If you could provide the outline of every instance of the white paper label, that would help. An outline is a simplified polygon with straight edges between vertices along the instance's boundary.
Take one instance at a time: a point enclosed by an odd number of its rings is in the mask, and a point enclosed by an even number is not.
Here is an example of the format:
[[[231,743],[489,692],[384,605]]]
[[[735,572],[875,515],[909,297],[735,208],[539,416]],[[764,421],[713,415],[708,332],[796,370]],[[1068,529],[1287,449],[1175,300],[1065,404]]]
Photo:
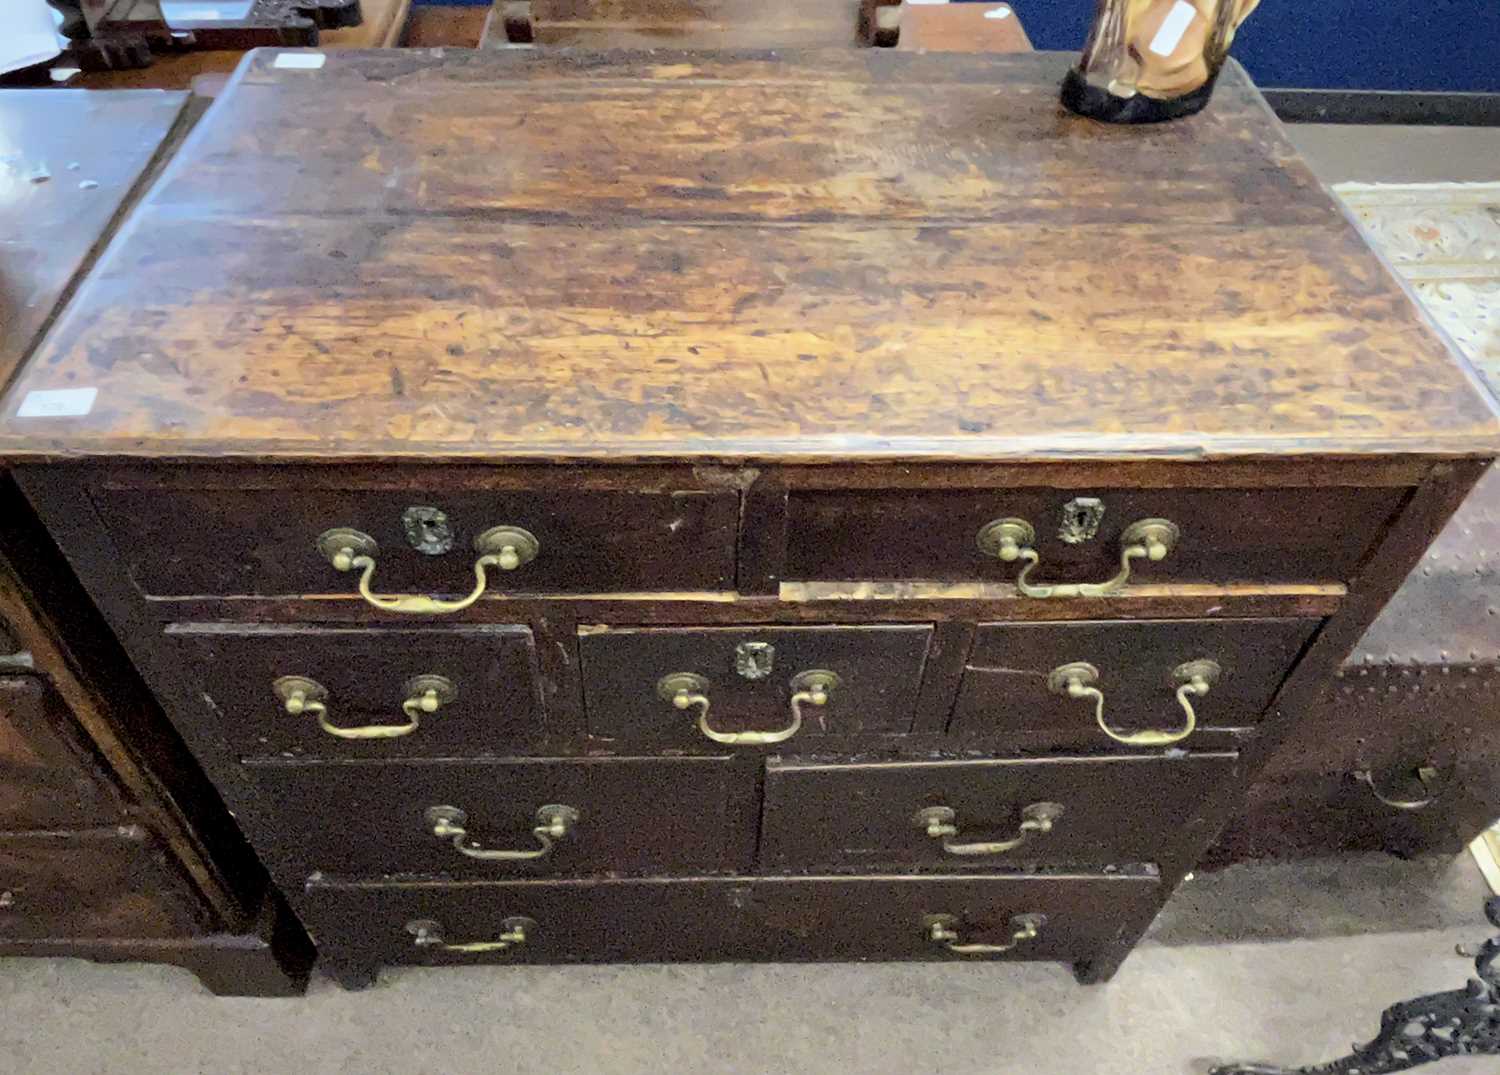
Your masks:
[[[983,18],[990,19],[1005,19],[1011,17],[1012,13],[1012,9],[1004,4],[985,13]]]
[[[1184,0],[1177,0],[1148,46],[1149,50],[1159,56],[1168,57],[1172,55],[1198,13],[1194,5]]]
[[[79,416],[89,414],[95,402],[98,390],[94,387],[46,390],[35,390],[28,393],[16,414],[17,418],[33,418]]]
[[[277,56],[273,64],[275,68],[311,70],[322,68],[326,61],[326,55],[320,52],[314,53],[283,53]]]

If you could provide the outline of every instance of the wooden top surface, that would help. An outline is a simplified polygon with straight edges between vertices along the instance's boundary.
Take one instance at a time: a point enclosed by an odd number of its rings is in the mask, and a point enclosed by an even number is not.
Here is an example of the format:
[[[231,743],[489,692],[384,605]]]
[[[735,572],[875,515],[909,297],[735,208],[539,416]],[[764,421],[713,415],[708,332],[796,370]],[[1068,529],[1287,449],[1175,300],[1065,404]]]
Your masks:
[[[38,89],[0,89],[0,389],[6,384],[53,313],[66,288],[107,233],[110,223],[178,121],[188,97],[182,93],[138,92],[87,93],[76,90]]]
[[[0,408],[0,455],[247,456],[273,458],[945,459],[1202,458],[1247,455],[1495,454],[1500,434],[1492,403],[1297,157],[1244,75],[1231,65],[1204,115],[1152,128],[1111,128],[1064,114],[1056,99],[1067,56],[898,53],[888,50],[745,54],[402,51],[329,53],[322,69],[276,68],[276,52],[255,52],[116,239]],[[86,416],[16,418],[31,391],[88,387],[98,392]]]

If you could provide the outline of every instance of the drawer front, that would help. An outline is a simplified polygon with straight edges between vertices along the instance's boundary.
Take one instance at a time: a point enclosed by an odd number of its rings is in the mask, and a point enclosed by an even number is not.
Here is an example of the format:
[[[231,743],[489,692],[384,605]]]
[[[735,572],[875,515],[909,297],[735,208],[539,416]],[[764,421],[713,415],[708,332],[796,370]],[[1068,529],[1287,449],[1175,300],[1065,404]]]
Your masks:
[[[731,491],[687,490],[672,492],[423,491],[419,488],[383,489],[124,488],[105,485],[94,490],[95,500],[125,569],[142,593],[150,596],[355,594],[359,570],[338,571],[319,549],[319,537],[332,528],[351,528],[374,540],[372,590],[379,595],[466,596],[475,585],[476,539],[494,526],[523,528],[537,540],[536,556],[511,570],[488,569],[488,593],[532,593],[731,589],[739,495]]]
[[[539,737],[544,731],[532,631],[522,626],[348,628],[189,624],[169,626],[166,637],[181,653],[181,666],[192,671],[205,704],[203,716],[240,756],[379,757],[465,757],[506,754],[518,742]]]
[[[64,730],[72,725],[72,717],[45,681],[29,676],[0,677],[0,831],[106,824],[118,818],[121,806],[105,776],[99,771],[85,750]]]
[[[751,791],[749,772],[735,770],[728,758],[597,758],[572,760],[514,759],[501,762],[275,763],[251,765],[258,803],[274,821],[279,846],[269,849],[294,874],[324,873],[359,878],[402,874],[477,879],[605,873],[710,872],[743,868],[755,822],[743,805]],[[562,822],[563,833],[542,840],[536,834],[544,807],[567,807],[574,815]],[[550,843],[550,850],[538,857],[494,859],[461,853],[458,843],[472,850],[535,852]],[[441,828],[434,808],[447,808]]]
[[[1123,930],[1139,928],[1154,911],[1161,891],[1152,876],[921,877],[627,880],[469,884],[310,884],[305,891],[303,915],[321,950],[334,959],[423,964],[761,960],[794,961],[1038,959],[1085,960]],[[962,951],[972,945],[1015,945],[1004,952]],[[934,920],[951,934],[932,935]],[[1032,930],[1017,921],[1029,917]]]
[[[1002,869],[1025,865],[1100,867],[1176,860],[1189,837],[1221,806],[1213,800],[1238,769],[1235,754],[1204,755],[828,764],[773,760],[767,766],[761,841],[761,866],[763,870]]]
[[[580,651],[590,734],[603,738],[712,747],[800,742],[826,735],[909,733],[932,632],[928,625],[896,626],[649,629],[586,628],[581,632]],[[762,743],[715,741],[710,735],[735,736],[746,731],[772,737]],[[817,675],[831,673],[824,681],[823,704],[817,704]],[[684,685],[685,704],[673,686]]]
[[[71,833],[34,833],[0,836],[0,941],[87,938],[164,938],[199,932],[206,928],[201,908],[184,881],[144,829],[128,826]]]
[[[1157,583],[1290,582],[1348,579],[1402,501],[1404,490],[1338,487],[1322,489],[1145,489],[1084,491],[1037,488],[984,491],[889,490],[793,492],[788,505],[787,578],[811,580],[909,579],[943,581],[1014,581],[1023,561],[1005,562],[981,550],[977,535],[990,522],[1013,517],[1029,523],[1038,560],[1029,577],[1031,583],[1104,582],[1119,571],[1123,535],[1134,521],[1165,518],[1181,529],[1179,538],[1161,561],[1133,560],[1130,581]]]
[[[1237,728],[1256,723],[1321,621],[1284,619],[1245,621],[1151,621],[981,625],[976,634],[950,724],[953,734],[1051,733],[1088,748],[1123,746],[1111,733],[1127,739],[1147,730],[1175,736],[1188,728],[1190,706],[1196,728]],[[1205,693],[1178,694],[1195,672],[1206,670]],[[1069,681],[1075,678],[1098,693],[1069,694]],[[1137,747],[1169,744],[1138,742]]]

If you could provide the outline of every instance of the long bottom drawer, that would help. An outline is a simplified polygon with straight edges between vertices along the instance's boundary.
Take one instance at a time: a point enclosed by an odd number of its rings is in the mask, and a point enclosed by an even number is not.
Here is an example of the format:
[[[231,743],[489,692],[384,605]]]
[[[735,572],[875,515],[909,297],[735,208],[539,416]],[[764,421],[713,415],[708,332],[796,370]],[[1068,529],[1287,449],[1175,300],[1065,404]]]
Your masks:
[[[1160,886],[1155,876],[1144,872],[1132,875],[902,876],[577,881],[444,884],[430,882],[335,884],[313,881],[305,889],[304,916],[324,958],[337,965],[371,968],[390,963],[559,962],[955,960],[990,959],[1085,960],[1119,936],[1134,936],[1157,910]]]

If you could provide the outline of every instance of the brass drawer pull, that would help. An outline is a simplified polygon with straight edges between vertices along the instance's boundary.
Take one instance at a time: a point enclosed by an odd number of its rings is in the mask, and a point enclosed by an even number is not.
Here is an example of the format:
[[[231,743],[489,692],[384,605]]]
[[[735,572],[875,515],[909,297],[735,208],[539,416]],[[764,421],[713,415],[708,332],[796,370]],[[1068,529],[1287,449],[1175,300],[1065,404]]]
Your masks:
[[[1023,596],[1034,598],[1104,597],[1116,593],[1124,587],[1130,577],[1134,559],[1147,559],[1154,562],[1162,561],[1180,541],[1180,529],[1173,523],[1164,519],[1143,519],[1130,524],[1121,535],[1121,555],[1119,572],[1106,582],[1033,585],[1029,581],[1030,572],[1038,565],[1039,555],[1034,548],[1035,530],[1027,520],[1006,517],[986,524],[977,535],[978,546],[986,554],[1008,563],[1020,560],[1024,564],[1014,583]]]
[[[322,685],[304,676],[283,676],[273,682],[273,692],[282,702],[286,712],[294,716],[315,714],[320,728],[328,735],[350,740],[385,739],[405,737],[420,727],[420,715],[436,713],[442,706],[457,700],[457,691],[453,684],[442,676],[424,675],[411,678],[405,686],[406,698],[401,705],[408,723],[397,725],[371,725],[352,727],[339,727],[329,720],[326,701],[329,692]]]
[[[790,682],[792,693],[790,701],[791,720],[785,728],[772,732],[724,732],[714,729],[709,723],[711,702],[707,694],[711,684],[706,678],[695,673],[673,673],[663,677],[657,684],[658,694],[680,710],[698,708],[698,729],[707,738],[717,743],[733,745],[770,745],[786,741],[798,733],[803,724],[803,705],[825,706],[840,682],[840,676],[828,670],[814,669],[798,673]]]
[[[424,818],[434,837],[451,840],[454,848],[467,857],[488,861],[520,861],[540,859],[550,854],[556,841],[568,836],[580,819],[579,811],[567,805],[549,804],[539,808],[535,814],[536,826],[531,830],[541,846],[531,850],[492,850],[483,848],[469,840],[466,828],[467,813],[453,806],[432,806],[425,811]]]
[[[1008,923],[1013,932],[1009,944],[961,943],[961,935],[958,930],[959,920],[956,916],[944,914],[932,914],[922,917],[922,928],[925,936],[932,942],[943,946],[955,954],[968,955],[1003,954],[1014,950],[1024,943],[1037,937],[1046,921],[1046,916],[1041,914],[1024,914],[1012,916]]]
[[[1094,700],[1096,723],[1105,734],[1119,743],[1136,746],[1165,746],[1184,740],[1195,731],[1198,717],[1190,697],[1206,696],[1221,675],[1221,667],[1210,658],[1184,662],[1172,671],[1172,682],[1176,684],[1175,696],[1185,716],[1182,726],[1174,730],[1147,730],[1131,733],[1120,732],[1110,726],[1106,719],[1104,693],[1096,686],[1100,674],[1094,666],[1086,662],[1074,662],[1057,667],[1049,674],[1048,685],[1051,692],[1076,699],[1090,699]]]
[[[461,943],[450,943],[445,940],[442,926],[434,920],[413,920],[406,923],[405,930],[413,935],[413,944],[419,948],[461,953],[481,953],[502,951],[525,944],[538,926],[534,920],[524,917],[509,917],[502,922],[502,932],[497,940]]]
[[[943,850],[949,854],[964,856],[1001,854],[1017,849],[1030,841],[1033,837],[1049,833],[1065,811],[1061,804],[1047,802],[1029,804],[1021,810],[1022,819],[1016,836],[1008,840],[992,842],[958,843],[954,841],[959,833],[955,810],[945,806],[935,806],[922,809],[914,817],[915,825],[924,830],[929,837],[942,840]]]
[[[537,558],[541,543],[527,530],[509,526],[497,526],[485,531],[474,541],[474,548],[480,554],[474,565],[476,584],[471,593],[462,599],[447,601],[421,595],[378,595],[370,591],[379,548],[374,539],[359,531],[347,528],[330,529],[320,536],[317,543],[320,553],[340,572],[361,570],[358,593],[371,606],[387,612],[427,615],[455,613],[466,609],[478,601],[488,587],[487,570],[493,566],[509,572]]]
[[[1430,793],[1419,798],[1398,798],[1387,792],[1383,792],[1377,783],[1373,774],[1368,770],[1362,770],[1355,773],[1356,778],[1368,786],[1376,799],[1383,804],[1397,810],[1412,812],[1424,809],[1432,804],[1438,798],[1440,779],[1439,771],[1434,765],[1420,765],[1413,771],[1418,783]]]

